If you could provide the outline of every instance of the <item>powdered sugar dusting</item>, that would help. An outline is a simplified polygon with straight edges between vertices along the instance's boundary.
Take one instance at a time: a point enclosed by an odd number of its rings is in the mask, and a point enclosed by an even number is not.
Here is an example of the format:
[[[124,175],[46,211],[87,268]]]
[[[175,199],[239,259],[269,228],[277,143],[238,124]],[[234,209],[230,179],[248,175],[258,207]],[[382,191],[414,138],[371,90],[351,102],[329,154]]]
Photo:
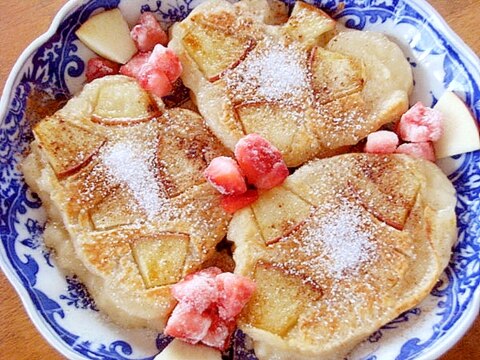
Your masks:
[[[130,142],[120,142],[112,146],[103,154],[102,159],[107,168],[109,175],[119,182],[126,184],[141,207],[146,211],[148,218],[152,218],[161,210],[162,204],[162,193],[159,187],[159,184],[151,168],[152,156],[143,150],[140,145]]]
[[[228,89],[236,96],[244,99],[247,98],[253,101],[288,101],[293,98],[298,98],[309,91],[309,74],[307,66],[305,53],[295,46],[271,41],[266,41],[266,43],[257,46],[245,59],[239,66],[227,72],[224,76]]]
[[[318,251],[318,246],[322,247],[324,256],[313,257],[307,261],[307,265],[316,268],[320,265],[326,269],[330,276],[337,279],[341,278],[348,272],[355,273],[359,270],[360,265],[368,261],[374,256],[375,250],[375,244],[371,242],[373,235],[364,216],[362,216],[360,208],[343,202],[338,209],[328,216],[322,217],[318,223],[318,226],[308,227],[305,232],[303,240],[304,245],[300,250],[308,254],[312,254]]]
[[[284,260],[281,265],[290,273],[294,274],[298,273],[308,277],[308,282],[322,283],[326,276],[337,282],[357,275],[362,266],[372,262],[378,257],[376,244],[374,240],[375,224],[360,206],[344,199],[338,204],[327,203],[316,209],[310,218],[305,221],[298,233],[292,238],[288,237],[279,242],[279,246],[288,251],[283,251]],[[294,247],[289,246],[290,241]]]

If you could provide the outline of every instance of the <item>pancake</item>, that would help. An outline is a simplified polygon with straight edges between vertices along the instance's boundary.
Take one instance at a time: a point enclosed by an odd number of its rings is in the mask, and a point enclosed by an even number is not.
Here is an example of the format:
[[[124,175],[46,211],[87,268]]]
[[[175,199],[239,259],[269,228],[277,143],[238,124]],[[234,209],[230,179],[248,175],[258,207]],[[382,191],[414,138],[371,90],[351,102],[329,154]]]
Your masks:
[[[446,265],[451,254],[451,247],[456,239],[455,190],[444,174],[432,163],[402,155],[347,154],[325,159],[312,161],[300,168],[281,185],[262,194],[257,202],[235,213],[229,227],[228,239],[235,243],[234,259],[236,263],[235,272],[254,279],[258,289],[238,320],[239,327],[253,339],[254,349],[258,359],[343,359],[359,342],[404,311],[418,304],[432,289]]]
[[[183,66],[182,81],[191,90],[193,99],[212,132],[232,151],[240,138],[249,133],[257,133],[268,139],[281,151],[288,167],[296,167],[315,157],[324,157],[345,152],[362,139],[385,124],[396,121],[408,108],[408,97],[413,85],[411,68],[398,46],[381,34],[350,30],[344,31],[337,30],[335,21],[322,11],[297,0],[289,18],[270,2],[254,0],[232,4],[224,0],[210,0],[195,8],[186,19],[172,27],[170,47],[178,54]],[[271,21],[278,16],[278,22]]]
[[[216,246],[224,237],[230,216],[219,207],[219,197],[203,177],[203,171],[213,157],[230,154],[210,133],[199,115],[188,110],[177,108],[167,110],[138,86],[135,80],[122,76],[108,76],[86,85],[80,94],[72,99],[59,111],[35,125],[33,129],[35,140],[31,145],[31,152],[23,164],[26,181],[40,196],[49,216],[45,235],[47,244],[55,249],[59,264],[67,270],[76,273],[86,284],[98,307],[122,325],[146,326],[161,330],[175,303],[169,288],[188,274],[204,267],[217,264],[232,267],[225,252],[217,253]]]

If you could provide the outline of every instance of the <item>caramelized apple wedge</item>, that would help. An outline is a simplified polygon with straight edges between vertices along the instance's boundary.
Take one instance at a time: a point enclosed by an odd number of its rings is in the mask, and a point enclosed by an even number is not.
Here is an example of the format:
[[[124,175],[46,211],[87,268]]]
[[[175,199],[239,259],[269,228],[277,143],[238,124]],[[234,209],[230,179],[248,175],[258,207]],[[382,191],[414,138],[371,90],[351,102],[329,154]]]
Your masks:
[[[291,36],[303,44],[305,47],[310,48],[318,43],[322,36],[323,35],[328,32],[335,29],[336,23],[330,16],[321,10],[314,6],[297,0],[293,9],[292,13],[287,22],[284,26],[284,30]]]
[[[316,291],[312,291],[309,284],[305,284],[304,279],[295,275],[288,274],[282,269],[260,260],[255,267],[254,274],[254,278],[257,288],[252,298],[247,305],[243,314],[242,322],[248,323],[255,327],[265,330],[277,335],[282,336],[286,334],[296,323],[303,310],[305,305],[302,301],[303,297],[301,294],[307,293],[313,297],[317,296]]]
[[[181,280],[183,273],[183,269],[188,252],[190,239],[188,235],[177,233],[160,233],[155,236],[136,239],[132,247],[134,257],[146,287],[149,288],[173,284]]]
[[[190,56],[196,63],[207,79],[212,82],[218,80],[222,73],[228,69],[233,68],[243,60],[247,54],[255,45],[254,39],[232,29],[226,29],[218,25],[215,21],[218,18],[214,18],[211,23],[206,21],[200,16],[191,19],[197,23],[197,27],[188,31],[182,39],[183,45]],[[234,19],[226,17],[225,21],[228,21],[233,27]]]
[[[326,50],[320,47],[314,47],[310,55],[309,65],[312,75],[312,88],[319,102],[323,104],[342,97],[357,92],[362,91],[365,81],[365,70],[362,61],[353,57],[339,53]]]
[[[94,154],[96,154],[105,141],[103,136],[88,129],[64,120],[56,115],[45,119],[36,125],[33,130],[40,146],[43,148],[49,162],[58,178],[63,178],[76,172],[88,163]]]
[[[131,37],[129,28],[127,23],[119,9],[114,9],[106,11],[93,16],[86,21],[75,33],[78,37],[86,46],[99,55],[105,58],[118,63],[124,64],[138,51]]]

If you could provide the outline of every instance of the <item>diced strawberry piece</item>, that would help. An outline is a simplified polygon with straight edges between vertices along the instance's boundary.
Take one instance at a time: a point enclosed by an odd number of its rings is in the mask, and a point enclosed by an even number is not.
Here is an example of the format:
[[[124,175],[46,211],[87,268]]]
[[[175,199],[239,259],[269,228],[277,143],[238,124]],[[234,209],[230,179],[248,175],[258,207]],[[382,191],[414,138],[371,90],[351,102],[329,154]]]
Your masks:
[[[202,340],[202,344],[216,348],[222,351],[226,350],[229,346],[231,337],[236,326],[236,323],[234,319],[231,319],[227,321],[221,319],[217,316],[212,316],[212,323],[206,335]]]
[[[179,301],[167,323],[164,334],[176,337],[193,344],[200,342],[223,351],[229,347],[231,338],[236,326],[236,318],[250,298],[255,289],[255,284],[248,278],[230,273],[222,273],[220,269],[215,267],[211,267],[190,275],[172,287],[173,296]]]
[[[182,70],[181,64],[174,52],[160,45],[156,45],[153,52],[139,53],[132,58],[129,62],[120,68],[120,73],[124,75],[133,77],[137,79],[142,87],[147,90],[160,97],[168,95],[173,89],[173,83],[179,76]]]
[[[431,142],[420,142],[418,143],[406,143],[401,145],[396,149],[396,153],[400,153],[409,155],[416,158],[422,158],[434,162],[436,158],[435,159],[435,154],[433,146]]]
[[[390,131],[381,130],[372,133],[368,135],[366,144],[364,150],[366,153],[383,154],[387,154],[394,153],[399,143],[399,138],[394,132]]]
[[[402,115],[401,119],[398,125],[398,132],[401,138],[406,141],[419,142],[436,141],[440,139],[444,131],[443,120],[441,112],[431,108],[425,107],[421,102],[417,102],[414,106],[409,109],[406,113]]]
[[[159,23],[153,14],[149,12],[144,12],[140,17],[136,25],[132,28],[131,32],[131,36],[135,43],[138,49],[143,52],[150,51],[158,44],[166,45],[168,42],[168,37],[165,31],[161,27]]]
[[[176,299],[184,304],[189,306],[197,312],[202,313],[206,310],[213,304],[217,302],[219,293],[214,276],[210,276],[202,275],[198,273],[172,286],[172,293],[175,299]]]
[[[251,204],[257,200],[259,196],[258,191],[253,189],[248,189],[245,193],[237,195],[223,195],[221,199],[221,205],[223,209],[227,212],[232,214],[241,209]]]
[[[207,313],[200,313],[192,309],[191,307],[180,302],[175,308],[167,322],[164,332],[167,335],[179,338],[190,343],[195,344],[202,340],[207,334],[211,326],[212,322],[211,316]]]
[[[217,285],[219,290],[218,307],[218,313],[221,319],[226,320],[235,318],[242,310],[249,300],[255,290],[256,286],[254,282],[249,278],[231,273],[222,273],[216,277]]]
[[[164,72],[172,84],[178,79],[182,72],[182,65],[178,57],[172,50],[165,47],[159,44],[155,46],[149,59],[148,62],[151,66]]]
[[[141,87],[160,97],[166,96],[172,91],[173,87],[166,74],[162,71],[156,68],[152,68],[144,66],[138,80]]]
[[[133,77],[139,79],[141,74],[143,66],[146,64],[152,52],[148,52],[146,53],[138,53],[124,65],[120,66],[120,74],[127,76]]]
[[[247,188],[244,177],[236,161],[229,157],[221,156],[213,159],[206,169],[204,173],[207,180],[216,190],[225,195],[238,195],[246,192]]]
[[[245,175],[249,183],[254,185],[259,189],[269,189],[281,184],[288,177],[289,173],[288,169],[279,150],[264,138],[257,134],[249,134],[238,141],[235,147],[235,155],[240,167]]]
[[[120,66],[119,64],[101,57],[94,58],[90,58],[87,64],[86,74],[86,78],[87,82],[91,82],[95,79],[103,77],[109,75],[114,75],[119,73]]]

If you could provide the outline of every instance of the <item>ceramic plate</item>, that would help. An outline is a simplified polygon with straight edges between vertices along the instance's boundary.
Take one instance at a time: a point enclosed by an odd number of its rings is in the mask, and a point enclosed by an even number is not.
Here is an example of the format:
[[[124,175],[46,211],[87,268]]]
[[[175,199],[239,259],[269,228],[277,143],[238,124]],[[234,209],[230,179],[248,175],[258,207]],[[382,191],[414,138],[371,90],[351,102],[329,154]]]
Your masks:
[[[7,82],[0,106],[0,237],[0,265],[18,292],[33,322],[45,338],[68,359],[150,359],[170,341],[155,333],[144,330],[126,330],[112,324],[98,312],[82,284],[74,277],[64,275],[56,266],[53,258],[42,242],[42,231],[45,221],[45,214],[37,197],[29,191],[17,166],[31,138],[30,130],[25,120],[26,100],[33,87],[47,89],[57,96],[78,92],[82,86],[86,61],[94,55],[82,45],[73,33],[91,14],[118,6],[130,22],[134,22],[142,11],[153,11],[165,22],[170,23],[183,19],[200,1],[194,0],[167,0],[163,1],[133,0],[74,0],[67,3],[54,20],[48,32],[37,40],[24,52],[15,66]],[[433,359],[445,352],[463,335],[478,314],[480,299],[480,238],[480,152],[476,151],[443,161],[442,165],[458,191],[458,203],[457,208],[459,236],[450,264],[429,297],[417,307],[408,311],[373,334],[352,352],[351,359]],[[344,0],[345,9],[338,8],[338,1],[314,1],[346,26],[361,29],[369,29],[386,33],[401,46],[413,68],[415,87],[410,103],[420,100],[429,105],[433,105],[445,90],[452,90],[462,97],[470,107],[476,118],[480,119],[480,61],[449,28],[436,12],[425,1],[387,0]],[[247,348],[244,336],[238,332],[235,338],[235,350],[228,356],[238,359],[256,359]]]

